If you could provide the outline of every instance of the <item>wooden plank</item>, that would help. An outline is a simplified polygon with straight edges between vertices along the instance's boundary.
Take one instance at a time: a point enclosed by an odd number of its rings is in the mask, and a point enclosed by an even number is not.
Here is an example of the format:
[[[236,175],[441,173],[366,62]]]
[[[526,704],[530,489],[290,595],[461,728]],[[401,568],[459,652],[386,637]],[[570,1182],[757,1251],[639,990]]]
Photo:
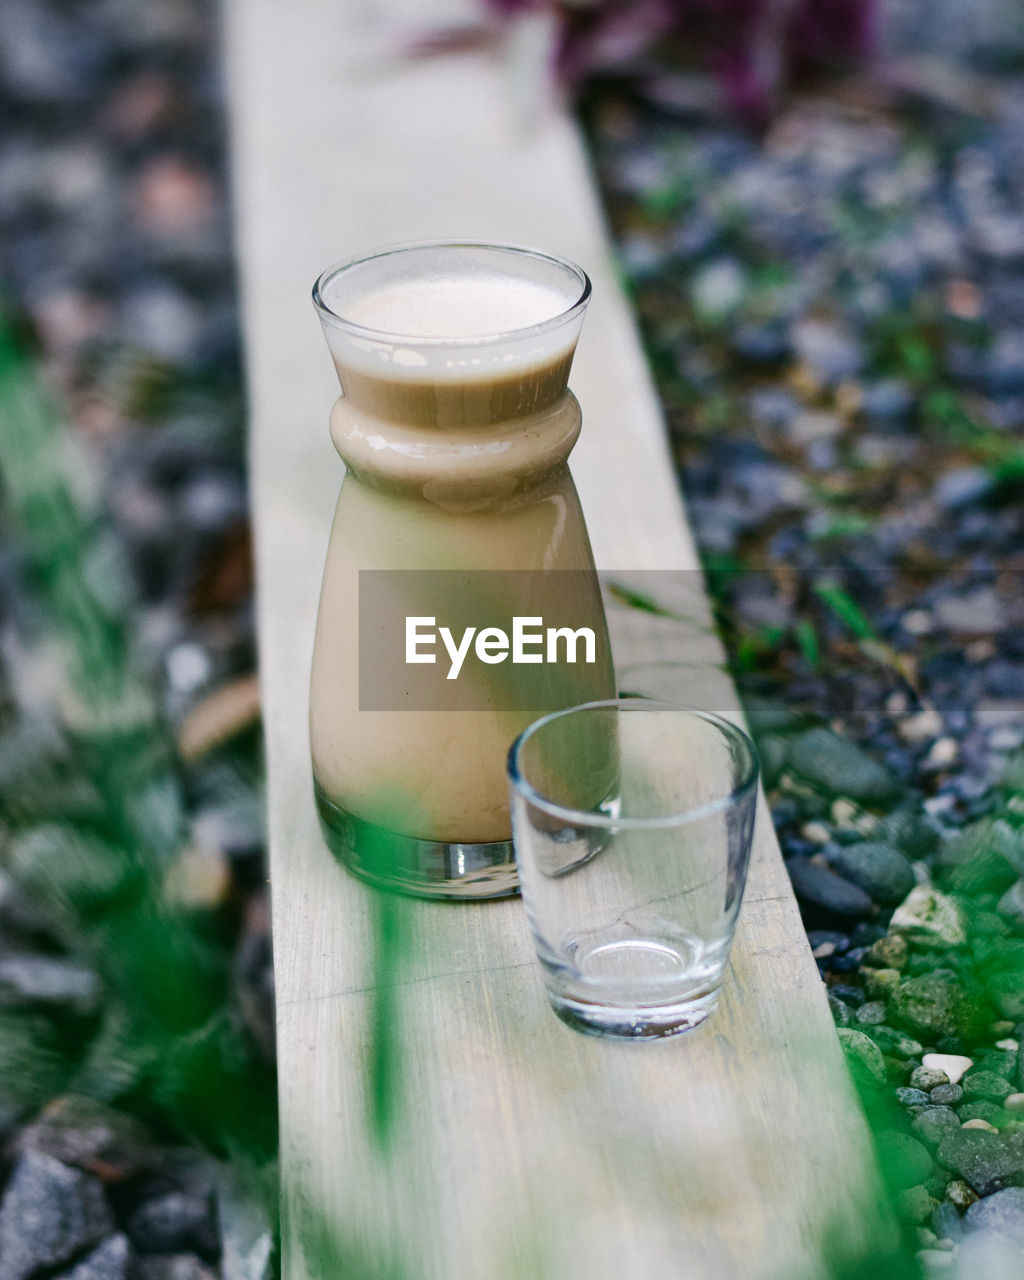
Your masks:
[[[388,242],[461,235],[534,244],[578,259],[594,277],[595,295],[572,379],[586,422],[572,462],[599,565],[611,578],[657,569],[683,572],[666,589],[693,593],[697,560],[672,475],[659,412],[630,315],[615,284],[606,238],[575,126],[558,112],[521,128],[500,65],[483,54],[413,63],[385,56],[396,34],[441,16],[440,4],[391,5],[383,28],[378,7],[327,0],[228,0],[226,34],[232,88],[234,177],[251,405],[251,475],[257,545],[259,633],[269,776],[269,815],[278,1014],[286,1280],[334,1275],[481,1278],[795,1277],[820,1273],[826,1226],[850,1210],[859,1177],[869,1166],[866,1141],[768,816],[761,811],[752,872],[721,1009],[704,1029],[670,1042],[641,1047],[588,1040],[558,1023],[547,1005],[519,901],[476,904],[400,903],[403,955],[382,996],[373,962],[380,899],[337,867],[320,839],[312,798],[306,722],[307,683],[319,579],[341,468],[327,437],[327,414],[337,389],[308,296],[311,280],[329,262]],[[704,633],[612,608],[618,657],[676,656],[713,664],[721,654]],[[368,1071],[382,1007],[396,1048],[395,1113],[390,1142],[382,1148],[373,1123]],[[733,692],[720,678],[712,697],[735,712]]]

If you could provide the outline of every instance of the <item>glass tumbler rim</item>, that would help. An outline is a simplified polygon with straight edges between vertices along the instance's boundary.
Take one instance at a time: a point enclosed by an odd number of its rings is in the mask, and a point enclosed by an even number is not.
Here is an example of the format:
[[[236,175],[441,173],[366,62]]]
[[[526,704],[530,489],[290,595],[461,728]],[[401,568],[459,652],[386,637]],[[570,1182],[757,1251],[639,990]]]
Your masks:
[[[589,302],[593,285],[586,271],[570,259],[523,245],[481,240],[440,239],[400,243],[341,260],[324,270],[314,282],[312,293],[313,303],[322,320],[357,337],[380,342],[399,342],[407,346],[468,348],[498,343],[522,336],[534,335],[558,328],[581,314]],[[498,332],[464,337],[406,334],[396,331],[372,328],[347,319],[329,306],[325,298],[325,291],[332,280],[348,269],[413,251],[456,249],[460,248],[500,251],[512,255],[525,256],[558,266],[576,277],[581,290],[574,301],[555,315],[531,325],[518,326]]]
[[[510,784],[521,797],[551,816],[596,828],[623,830],[651,830],[681,828],[728,810],[749,795],[757,786],[760,768],[759,755],[752,739],[745,731],[718,714],[689,705],[645,698],[628,697],[593,701],[551,712],[539,718],[526,727],[511,744],[507,757],[507,773]],[[672,814],[646,817],[625,817],[602,813],[593,809],[579,809],[558,803],[538,790],[524,777],[519,764],[521,750],[534,735],[555,720],[581,712],[599,709],[614,709],[627,714],[671,711],[685,713],[710,725],[745,754],[745,764],[740,778],[727,793],[701,805]]]

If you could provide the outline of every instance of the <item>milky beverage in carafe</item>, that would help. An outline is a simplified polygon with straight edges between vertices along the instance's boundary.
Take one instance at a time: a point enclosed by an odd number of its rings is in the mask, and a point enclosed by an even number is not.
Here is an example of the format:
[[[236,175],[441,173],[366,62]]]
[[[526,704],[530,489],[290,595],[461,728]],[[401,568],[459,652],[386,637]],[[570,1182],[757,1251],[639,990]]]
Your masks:
[[[331,414],[331,437],[347,467],[330,537],[314,648],[310,713],[311,747],[318,806],[328,843],[343,862],[364,879],[432,897],[488,897],[516,890],[504,765],[508,745],[542,711],[614,695],[614,681],[600,594],[579,502],[566,462],[582,423],[567,378],[590,289],[585,275],[570,263],[533,252],[489,245],[444,244],[393,250],[328,271],[313,293],[343,391]],[[452,683],[450,705],[402,709],[402,682],[418,673],[396,669],[393,709],[368,708],[360,680],[360,570],[413,571],[396,578],[363,576],[364,589],[401,591],[397,614],[466,619],[507,581],[556,580],[573,627],[590,627],[600,639],[596,661],[524,668],[533,694],[527,706],[510,705],[496,694],[509,668],[479,666]]]

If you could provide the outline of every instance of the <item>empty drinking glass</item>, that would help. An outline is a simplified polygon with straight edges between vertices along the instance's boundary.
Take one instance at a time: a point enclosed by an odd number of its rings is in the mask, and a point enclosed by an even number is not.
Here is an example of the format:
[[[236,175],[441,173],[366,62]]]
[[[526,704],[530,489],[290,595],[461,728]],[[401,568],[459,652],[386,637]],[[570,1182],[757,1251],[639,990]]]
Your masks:
[[[512,745],[508,762],[514,842],[523,897],[551,1003],[561,1019],[591,1034],[641,1039],[670,1036],[701,1024],[716,1007],[740,906],[751,846],[758,778],[757,750],[744,732],[714,714],[672,704],[636,699],[596,702],[547,715],[527,728]]]

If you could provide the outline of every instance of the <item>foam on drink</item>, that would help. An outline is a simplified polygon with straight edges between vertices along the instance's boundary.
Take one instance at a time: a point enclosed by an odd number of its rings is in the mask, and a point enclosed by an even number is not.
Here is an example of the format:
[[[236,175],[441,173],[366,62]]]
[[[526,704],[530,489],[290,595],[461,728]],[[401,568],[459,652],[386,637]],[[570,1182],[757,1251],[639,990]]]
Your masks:
[[[346,304],[340,314],[344,320],[384,333],[419,338],[444,339],[476,338],[500,335],[546,322],[563,313],[573,302],[560,291],[536,282],[516,280],[498,276],[468,276],[452,275],[379,288]]]

